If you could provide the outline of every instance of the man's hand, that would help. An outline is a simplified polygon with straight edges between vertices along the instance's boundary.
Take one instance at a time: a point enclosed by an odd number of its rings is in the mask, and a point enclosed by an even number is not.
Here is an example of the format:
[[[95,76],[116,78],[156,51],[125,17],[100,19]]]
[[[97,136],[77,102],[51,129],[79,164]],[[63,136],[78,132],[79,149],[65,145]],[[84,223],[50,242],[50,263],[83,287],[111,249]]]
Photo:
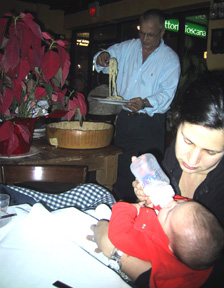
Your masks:
[[[96,64],[104,67],[110,66],[109,65],[110,54],[107,52],[103,52],[99,54],[96,60]]]
[[[143,105],[143,99],[140,97],[136,97],[138,98],[132,98],[128,104],[124,105],[124,106],[128,108],[134,112],[136,113],[137,112],[142,109]],[[152,107],[148,101],[147,99],[147,106],[145,107]]]
[[[95,225],[91,225],[91,227],[90,227],[93,232],[94,235],[87,235],[87,238],[88,240],[96,242],[98,248],[94,249],[96,250],[94,251],[98,253],[103,252],[104,255],[109,258],[112,250],[114,247],[110,240],[109,241],[108,234],[109,222],[105,220],[101,220]]]

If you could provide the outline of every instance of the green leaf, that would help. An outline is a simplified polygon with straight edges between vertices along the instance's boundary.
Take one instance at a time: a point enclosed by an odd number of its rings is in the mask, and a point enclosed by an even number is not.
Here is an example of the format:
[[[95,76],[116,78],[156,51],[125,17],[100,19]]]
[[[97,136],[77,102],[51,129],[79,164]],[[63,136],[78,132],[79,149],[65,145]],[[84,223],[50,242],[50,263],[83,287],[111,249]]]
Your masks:
[[[52,88],[51,84],[47,83],[43,83],[44,86],[49,97],[51,98],[53,92],[53,88]]]
[[[82,115],[80,109],[80,108],[75,109],[77,110],[77,113],[80,125],[82,128],[83,122],[83,120]]]

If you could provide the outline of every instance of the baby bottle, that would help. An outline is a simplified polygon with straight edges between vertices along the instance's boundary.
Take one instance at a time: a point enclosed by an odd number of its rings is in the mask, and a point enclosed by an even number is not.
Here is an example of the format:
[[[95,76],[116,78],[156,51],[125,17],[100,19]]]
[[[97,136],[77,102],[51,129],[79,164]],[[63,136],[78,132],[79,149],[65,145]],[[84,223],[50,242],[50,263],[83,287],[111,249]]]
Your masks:
[[[140,183],[142,184],[144,193],[149,196],[152,203],[155,208],[159,210],[173,200],[173,197],[175,194],[172,187],[169,184],[170,182],[168,178],[162,170],[153,154],[148,153],[142,155],[137,158],[132,162],[130,167],[132,172]]]

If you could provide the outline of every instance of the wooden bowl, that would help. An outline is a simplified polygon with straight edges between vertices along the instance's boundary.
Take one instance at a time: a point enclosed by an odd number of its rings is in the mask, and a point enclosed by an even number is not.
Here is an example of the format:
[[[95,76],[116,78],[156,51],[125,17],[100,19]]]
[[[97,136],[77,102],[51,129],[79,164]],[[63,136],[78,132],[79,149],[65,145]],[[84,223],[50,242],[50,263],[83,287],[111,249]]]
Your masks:
[[[51,145],[63,148],[74,149],[90,149],[106,147],[110,144],[113,137],[114,132],[114,128],[112,124],[100,122],[83,122],[82,128],[78,121],[62,121],[64,122],[51,123],[46,126],[46,133],[48,141]]]

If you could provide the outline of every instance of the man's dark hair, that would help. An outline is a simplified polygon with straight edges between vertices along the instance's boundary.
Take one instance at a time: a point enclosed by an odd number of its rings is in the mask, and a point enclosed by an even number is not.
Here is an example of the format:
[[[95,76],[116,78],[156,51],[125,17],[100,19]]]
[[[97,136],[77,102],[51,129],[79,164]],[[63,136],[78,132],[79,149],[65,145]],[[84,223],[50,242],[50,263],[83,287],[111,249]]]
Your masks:
[[[160,28],[161,30],[165,28],[165,16],[163,12],[164,11],[162,11],[158,9],[151,9],[144,12],[140,18],[140,26],[142,22],[148,22],[152,21],[156,19],[158,19],[160,24]]]

